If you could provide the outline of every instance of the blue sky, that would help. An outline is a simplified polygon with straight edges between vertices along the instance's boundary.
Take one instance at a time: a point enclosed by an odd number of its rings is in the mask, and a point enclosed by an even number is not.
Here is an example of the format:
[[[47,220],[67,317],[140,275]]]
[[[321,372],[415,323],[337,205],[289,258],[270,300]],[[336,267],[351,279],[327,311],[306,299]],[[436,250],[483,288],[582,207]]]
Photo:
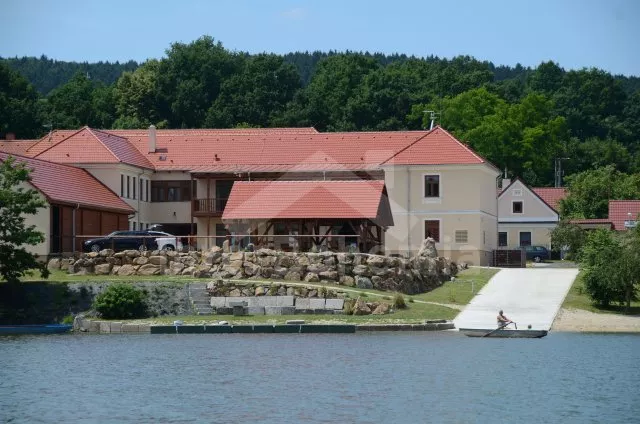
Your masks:
[[[162,57],[172,41],[189,42],[207,33],[222,42],[227,49],[254,52],[284,53],[296,51],[353,50],[426,56],[432,54],[444,57],[466,54],[498,64],[535,66],[542,61],[554,60],[567,69],[597,67],[616,74],[640,75],[640,0],[367,0],[319,0],[315,1],[293,0],[185,0],[179,1],[123,0],[2,0],[0,6],[0,57],[47,55],[54,59],[92,62],[102,60],[142,60]]]

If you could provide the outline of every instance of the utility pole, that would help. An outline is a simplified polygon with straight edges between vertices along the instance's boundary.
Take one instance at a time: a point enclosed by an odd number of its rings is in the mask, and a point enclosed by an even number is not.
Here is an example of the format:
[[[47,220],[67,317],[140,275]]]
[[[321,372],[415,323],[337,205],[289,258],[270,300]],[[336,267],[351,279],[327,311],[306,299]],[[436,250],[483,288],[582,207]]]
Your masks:
[[[562,160],[567,160],[571,158],[565,157],[556,157],[555,160],[554,172],[555,180],[555,187],[558,188],[562,187],[562,178],[563,174],[562,169]]]

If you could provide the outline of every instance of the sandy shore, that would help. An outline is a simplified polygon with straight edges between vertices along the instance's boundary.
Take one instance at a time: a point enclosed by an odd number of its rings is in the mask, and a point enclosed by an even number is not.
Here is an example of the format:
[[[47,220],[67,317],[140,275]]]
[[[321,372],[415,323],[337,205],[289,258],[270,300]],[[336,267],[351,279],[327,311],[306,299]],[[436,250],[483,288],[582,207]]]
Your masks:
[[[551,328],[552,331],[581,332],[640,332],[640,316],[628,316],[609,314],[598,314],[583,310],[571,309],[561,309],[558,314]]]

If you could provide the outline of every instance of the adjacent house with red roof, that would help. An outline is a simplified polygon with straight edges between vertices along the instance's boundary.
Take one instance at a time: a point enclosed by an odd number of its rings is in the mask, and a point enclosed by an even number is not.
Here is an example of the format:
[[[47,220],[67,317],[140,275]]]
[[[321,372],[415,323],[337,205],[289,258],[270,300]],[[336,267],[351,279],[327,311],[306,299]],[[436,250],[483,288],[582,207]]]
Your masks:
[[[54,131],[40,140],[0,147],[40,160],[80,168],[117,194],[123,204],[132,209],[129,221],[130,230],[146,228],[151,224],[162,224],[165,231],[180,235],[193,235],[198,249],[218,244],[231,235],[234,243],[251,243],[285,249],[308,249],[312,244],[404,255],[417,252],[426,237],[434,237],[439,254],[472,264],[488,264],[497,240],[496,168],[440,127],[427,131],[320,133],[311,128],[161,130],[97,130],[86,127],[79,130]]]
[[[551,232],[557,225],[560,219],[558,209],[559,201],[567,195],[565,188],[531,188],[518,178],[512,181],[503,178],[502,184],[503,188],[498,197],[498,213],[499,217],[498,236],[499,247],[510,248],[516,248],[520,246],[536,245],[551,248]]]
[[[116,230],[128,229],[129,215],[136,211],[88,172],[79,168],[62,164],[0,152],[0,161],[5,161],[10,156],[23,163],[31,170],[29,187],[38,191],[47,204],[46,208],[40,209],[37,215],[27,215],[27,225],[34,225],[45,234],[45,242],[29,248],[32,252],[44,257],[54,254],[73,252],[74,242],[77,250],[81,250],[82,236],[87,235],[106,234]]]

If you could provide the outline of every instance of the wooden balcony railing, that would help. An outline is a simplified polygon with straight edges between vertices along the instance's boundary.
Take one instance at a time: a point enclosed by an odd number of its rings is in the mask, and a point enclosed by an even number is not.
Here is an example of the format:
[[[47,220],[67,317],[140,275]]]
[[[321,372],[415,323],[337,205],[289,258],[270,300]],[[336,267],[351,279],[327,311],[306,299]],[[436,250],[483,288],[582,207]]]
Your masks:
[[[227,202],[228,198],[208,198],[204,199],[193,199],[193,212],[194,216],[221,216],[223,212]]]

